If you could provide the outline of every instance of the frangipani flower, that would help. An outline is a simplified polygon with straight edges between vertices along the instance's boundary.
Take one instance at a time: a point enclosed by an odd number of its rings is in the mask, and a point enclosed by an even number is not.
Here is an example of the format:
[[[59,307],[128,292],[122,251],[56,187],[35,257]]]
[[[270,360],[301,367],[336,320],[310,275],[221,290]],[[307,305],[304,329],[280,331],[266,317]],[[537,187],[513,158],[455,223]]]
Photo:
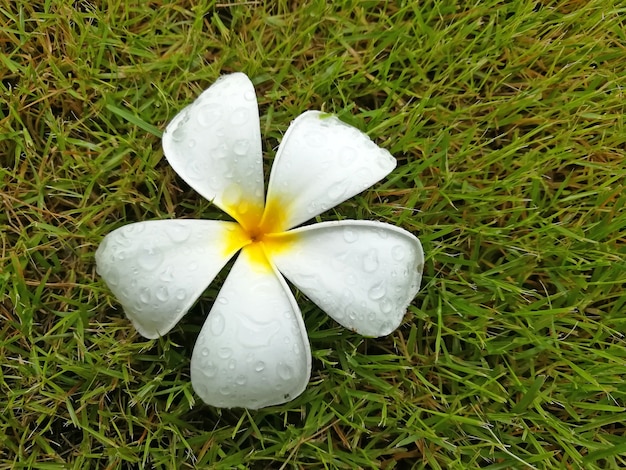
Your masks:
[[[168,220],[140,222],[124,226],[106,236],[96,252],[97,269],[140,334],[151,339],[165,334],[183,317],[231,257],[239,253],[197,339],[191,361],[191,377],[194,390],[207,403],[215,406],[257,408],[283,403],[301,394],[310,378],[311,354],[301,313],[285,277],[341,325],[367,336],[385,336],[399,326],[407,307],[419,289],[424,257],[419,239],[399,228],[379,222],[344,220],[295,227],[364,190],[391,172],[397,163],[388,152],[379,148],[363,133],[330,115],[315,111],[304,112],[289,127],[278,150],[270,176],[266,199],[264,193],[259,115],[254,87],[246,75],[238,73],[222,77],[173,119],[163,135],[163,149],[171,166],[191,187],[230,215],[235,221],[191,220]]]

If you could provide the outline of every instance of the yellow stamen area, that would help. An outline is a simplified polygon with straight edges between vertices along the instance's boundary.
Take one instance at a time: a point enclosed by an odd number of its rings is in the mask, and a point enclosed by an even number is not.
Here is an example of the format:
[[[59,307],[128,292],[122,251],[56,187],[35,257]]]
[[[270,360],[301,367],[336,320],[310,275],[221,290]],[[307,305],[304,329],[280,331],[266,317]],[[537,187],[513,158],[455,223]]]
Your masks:
[[[287,204],[283,204],[277,198],[271,198],[265,207],[255,207],[246,203],[240,203],[235,207],[230,208],[229,212],[238,222],[234,230],[227,232],[224,251],[227,257],[243,247],[243,253],[255,266],[265,269],[271,269],[269,260],[273,254],[277,254],[289,249],[295,239],[296,235],[285,231],[286,225]]]

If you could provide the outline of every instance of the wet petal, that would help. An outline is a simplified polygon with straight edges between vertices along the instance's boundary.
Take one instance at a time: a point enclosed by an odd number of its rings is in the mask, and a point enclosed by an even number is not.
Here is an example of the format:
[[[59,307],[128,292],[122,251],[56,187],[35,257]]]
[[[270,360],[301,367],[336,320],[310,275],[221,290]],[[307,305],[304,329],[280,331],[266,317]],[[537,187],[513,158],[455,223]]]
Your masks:
[[[205,220],[163,220],[134,223],[120,228],[106,235],[96,252],[97,269],[140,334],[148,338],[156,338],[167,333],[190,308],[226,263],[243,244],[236,241],[242,238],[237,236],[239,230],[237,223]]]
[[[227,279],[202,329],[195,346],[191,362],[191,375],[194,391],[208,404],[220,407],[242,407],[254,409],[286,402],[296,397],[305,389],[310,376],[311,360],[309,345],[300,311],[284,279],[264,261],[263,255],[255,252],[254,247],[249,246],[243,249]]]
[[[423,268],[423,252],[419,240],[408,232],[397,227],[382,223],[367,221],[343,221],[320,223],[293,230],[281,236],[281,243],[289,244],[290,249],[272,252],[272,260],[280,271],[308,297],[340,324],[365,336],[382,336],[388,334],[398,327],[409,304],[418,292]]]
[[[261,210],[264,200],[261,137],[257,102],[253,85],[244,73],[235,73],[220,78],[191,104],[181,111],[169,124],[163,136],[163,148],[168,161],[177,173],[193,188],[204,197],[217,205],[239,221],[240,215],[252,210]]]
[[[368,136],[357,129],[342,122],[334,116],[315,111],[310,111],[301,115],[291,124],[280,145],[271,173],[267,197],[268,213],[273,214],[280,211],[276,207],[285,207],[283,230],[289,229],[309,219],[346,200],[369,187],[390,173],[396,167],[396,161],[389,152],[378,147]]]

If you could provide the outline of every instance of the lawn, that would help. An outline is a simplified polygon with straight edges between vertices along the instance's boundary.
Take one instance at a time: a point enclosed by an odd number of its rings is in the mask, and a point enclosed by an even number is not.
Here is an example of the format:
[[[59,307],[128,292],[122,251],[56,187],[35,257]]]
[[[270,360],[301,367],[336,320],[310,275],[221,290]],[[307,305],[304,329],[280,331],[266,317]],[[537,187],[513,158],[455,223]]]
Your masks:
[[[626,127],[626,4],[621,0],[476,2],[416,1],[269,2],[0,0],[0,469],[362,468],[367,469],[617,469],[626,467],[626,294]],[[397,330],[384,338],[368,339],[339,326],[301,294],[296,293],[308,329],[313,357],[312,377],[304,394],[289,403],[255,411],[204,406],[191,387],[189,362],[195,339],[224,279],[223,272],[184,319],[166,336],[150,341],[138,335],[95,270],[94,252],[105,235],[126,223],[155,219],[227,217],[183,182],[164,159],[160,137],[168,121],[224,73],[245,72],[254,83],[260,107],[266,176],[283,134],[294,118],[309,108],[331,112],[360,129],[397,158],[398,167],[380,183],[318,217],[320,221],[350,218],[377,220],[397,225],[421,238],[426,255],[423,286]]]

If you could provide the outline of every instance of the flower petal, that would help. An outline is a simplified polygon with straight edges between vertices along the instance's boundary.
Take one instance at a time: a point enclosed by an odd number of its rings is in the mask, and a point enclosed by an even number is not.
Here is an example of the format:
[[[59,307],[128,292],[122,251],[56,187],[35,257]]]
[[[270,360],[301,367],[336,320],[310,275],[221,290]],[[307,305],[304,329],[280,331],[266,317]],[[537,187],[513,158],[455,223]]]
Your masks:
[[[274,162],[269,182],[266,213],[271,214],[279,211],[278,207],[287,207],[282,229],[286,230],[302,223],[359,193],[383,178],[395,168],[397,162],[389,152],[379,147],[365,134],[335,117],[318,111],[309,111],[301,115],[291,124],[281,143]]]
[[[235,236],[240,229],[237,223],[205,220],[163,220],[134,223],[120,228],[106,235],[96,252],[97,270],[123,307],[126,314],[141,335],[148,338],[156,338],[167,333],[190,308],[226,263],[245,242],[237,243],[241,237]]]
[[[340,324],[365,336],[382,336],[388,334],[398,327],[409,304],[418,292],[423,268],[423,252],[419,240],[408,232],[397,227],[379,222],[363,221],[342,221],[314,224],[282,234],[280,242],[288,245],[290,250],[277,250],[271,254],[272,260],[280,271],[299,289]]]
[[[260,211],[264,203],[261,135],[257,102],[253,85],[244,73],[236,73],[222,77],[175,117],[167,127],[163,137],[163,149],[169,163],[186,182],[205,198],[212,201],[235,219],[240,220],[241,204],[245,212],[252,208]]]
[[[255,254],[255,247],[248,246],[243,249],[227,279],[202,329],[195,346],[191,362],[191,380],[196,393],[208,404],[220,407],[242,407],[254,409],[286,402],[296,397],[305,389],[310,375],[311,359],[309,345],[300,311],[284,279],[266,261],[261,252]]]

